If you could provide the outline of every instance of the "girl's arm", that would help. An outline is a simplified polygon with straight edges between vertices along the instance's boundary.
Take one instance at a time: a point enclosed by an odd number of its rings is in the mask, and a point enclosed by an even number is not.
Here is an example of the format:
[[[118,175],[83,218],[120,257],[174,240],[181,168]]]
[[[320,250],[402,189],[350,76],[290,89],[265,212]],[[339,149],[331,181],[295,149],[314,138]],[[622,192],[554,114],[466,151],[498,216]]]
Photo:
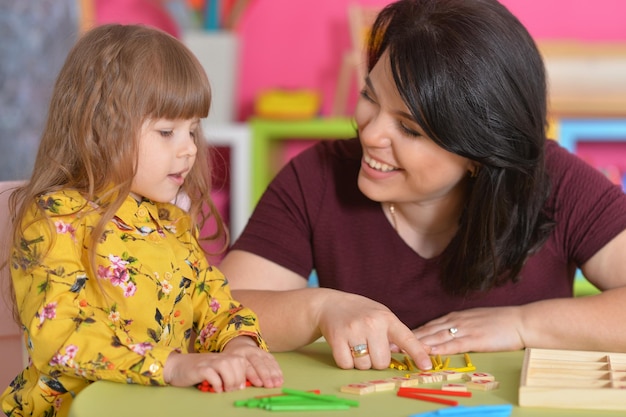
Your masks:
[[[197,275],[192,294],[194,309],[194,329],[197,334],[194,348],[201,355],[191,354],[184,358],[170,357],[166,366],[169,370],[172,359],[179,363],[173,369],[171,383],[184,385],[194,381],[199,372],[208,372],[206,379],[217,391],[221,390],[222,383],[219,378],[223,378],[224,390],[234,389],[232,383],[243,384],[247,378],[254,386],[276,387],[282,385],[282,373],[276,360],[269,352],[260,330],[258,319],[254,312],[232,297],[229,286],[223,274],[215,267],[209,265],[205,257],[200,254],[196,266]],[[219,366],[222,361],[232,357],[233,363]],[[243,357],[245,366],[239,366]],[[220,352],[217,359],[214,352]]]

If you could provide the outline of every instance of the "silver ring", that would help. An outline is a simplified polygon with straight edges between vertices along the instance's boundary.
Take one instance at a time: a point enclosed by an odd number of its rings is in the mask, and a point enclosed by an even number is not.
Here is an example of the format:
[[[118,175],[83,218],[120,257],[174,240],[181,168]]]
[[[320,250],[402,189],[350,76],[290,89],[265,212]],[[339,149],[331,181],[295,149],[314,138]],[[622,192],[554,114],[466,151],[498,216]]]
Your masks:
[[[458,332],[458,328],[454,327],[452,327],[448,329],[449,334],[454,338],[457,332]]]
[[[351,348],[351,352],[353,357],[356,358],[364,356],[368,354],[368,349],[367,344],[359,344],[352,347]]]

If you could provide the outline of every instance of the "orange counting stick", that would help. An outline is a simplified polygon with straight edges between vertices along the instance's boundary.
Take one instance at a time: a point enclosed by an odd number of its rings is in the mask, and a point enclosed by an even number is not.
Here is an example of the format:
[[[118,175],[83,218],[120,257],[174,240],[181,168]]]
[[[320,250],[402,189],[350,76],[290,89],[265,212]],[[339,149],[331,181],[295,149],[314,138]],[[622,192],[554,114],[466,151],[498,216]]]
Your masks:
[[[458,401],[426,395],[398,391],[397,396],[407,398],[415,399],[419,400],[432,402],[441,404],[454,406],[458,405]]]
[[[472,396],[472,392],[466,391],[468,392],[458,391],[451,391],[435,389],[424,388],[406,387],[399,388],[399,392],[401,391],[408,394],[432,394],[449,396],[470,397]]]

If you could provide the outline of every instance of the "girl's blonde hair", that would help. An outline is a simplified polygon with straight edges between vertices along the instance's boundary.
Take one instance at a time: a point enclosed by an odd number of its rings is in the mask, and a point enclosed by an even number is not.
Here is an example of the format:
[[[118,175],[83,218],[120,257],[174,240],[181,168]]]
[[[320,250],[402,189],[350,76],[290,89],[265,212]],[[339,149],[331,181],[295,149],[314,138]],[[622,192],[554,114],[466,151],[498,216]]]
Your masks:
[[[11,195],[10,208],[13,221],[13,249],[19,251],[24,225],[20,225],[26,211],[31,209],[42,195],[62,189],[78,190],[89,201],[97,202],[102,211],[102,217],[92,235],[92,261],[96,244],[106,225],[129,194],[137,163],[137,144],[143,122],[148,119],[187,119],[208,117],[211,95],[209,81],[202,66],[190,50],[175,38],[159,30],[143,26],[110,24],[97,27],[81,37],[70,52],[57,78],[49,108],[49,112],[30,181]],[[217,224],[217,231],[207,239],[224,238],[224,249],[228,243],[227,231],[210,197],[211,181],[208,153],[200,125],[195,135],[198,149],[196,160],[181,189],[190,199],[189,214],[200,229],[206,220],[213,216]]]

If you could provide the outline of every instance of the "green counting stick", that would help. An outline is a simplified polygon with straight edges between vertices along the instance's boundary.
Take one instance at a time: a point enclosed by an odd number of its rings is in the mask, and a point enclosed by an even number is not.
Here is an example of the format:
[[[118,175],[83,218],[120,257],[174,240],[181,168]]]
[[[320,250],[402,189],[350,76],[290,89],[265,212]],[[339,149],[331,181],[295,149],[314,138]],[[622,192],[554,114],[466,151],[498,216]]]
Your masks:
[[[297,396],[304,398],[308,398],[316,400],[334,403],[344,404],[358,408],[359,402],[354,400],[345,399],[330,395],[324,395],[312,393],[304,391],[289,389],[285,388],[281,391],[285,394]]]
[[[259,408],[272,411],[289,411],[342,410],[348,409],[351,407],[357,407],[359,403],[353,400],[344,399],[331,395],[323,395],[309,392],[290,389],[282,389],[283,395],[279,395],[260,398],[254,398],[246,400],[239,400],[234,402],[235,407]]]
[[[346,410],[351,408],[349,405],[345,404],[326,402],[328,403],[318,402],[317,404],[309,403],[301,404],[297,403],[291,404],[287,403],[273,404],[269,404],[263,408],[270,411],[307,411],[330,410]]]

